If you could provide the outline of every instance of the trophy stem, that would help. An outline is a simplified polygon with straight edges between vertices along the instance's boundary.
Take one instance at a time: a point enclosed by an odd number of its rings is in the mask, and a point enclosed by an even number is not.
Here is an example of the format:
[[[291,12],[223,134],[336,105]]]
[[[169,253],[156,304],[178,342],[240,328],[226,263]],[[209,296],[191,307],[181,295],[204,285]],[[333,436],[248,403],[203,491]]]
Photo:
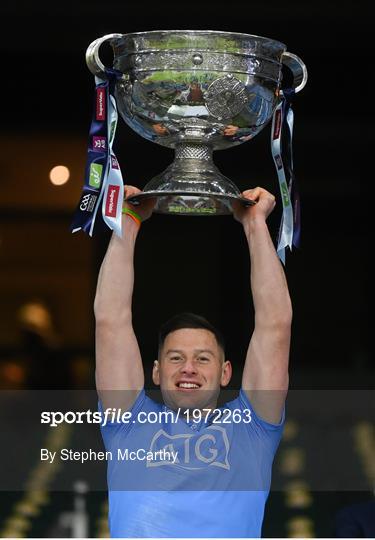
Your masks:
[[[177,144],[175,148],[175,160],[184,160],[191,159],[209,161],[213,163],[213,151],[212,147],[207,144],[187,142],[183,142]]]
[[[196,142],[191,141],[179,141],[175,147],[175,159],[162,173],[152,179],[145,187],[143,191],[144,195],[155,196],[157,200],[154,211],[161,213],[175,213],[189,215],[224,215],[232,213],[232,201],[240,197],[240,193],[236,185],[222,174],[215,165],[213,161],[213,149],[211,145],[200,140]]]
[[[213,150],[211,146],[201,142],[184,141],[176,144],[174,161],[163,174],[165,178],[175,181],[174,190],[180,187],[183,191],[204,192],[211,192],[209,184],[216,176],[222,176],[213,162]]]

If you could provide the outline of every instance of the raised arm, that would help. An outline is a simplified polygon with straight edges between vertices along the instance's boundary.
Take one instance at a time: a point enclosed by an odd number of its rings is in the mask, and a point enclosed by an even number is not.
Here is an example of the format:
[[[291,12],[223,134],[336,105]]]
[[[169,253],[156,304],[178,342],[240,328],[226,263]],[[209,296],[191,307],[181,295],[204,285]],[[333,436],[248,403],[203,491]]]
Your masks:
[[[243,225],[249,247],[251,267],[250,279],[255,313],[255,325],[248,349],[242,380],[242,387],[248,396],[257,414],[267,421],[273,423],[278,423],[281,417],[288,386],[288,368],[292,314],[292,307],[285,275],[268,230],[266,219],[275,206],[275,197],[263,189],[258,187],[252,190],[244,191],[243,196],[256,201],[256,205],[246,208],[240,208],[235,212],[235,216]]]
[[[96,385],[98,393],[105,407],[116,407],[129,408],[135,400],[139,392],[144,387],[144,374],[140,352],[132,324],[132,299],[134,279],[134,267],[133,263],[135,244],[139,228],[138,224],[126,214],[123,214],[122,221],[123,232],[121,239],[113,233],[99,273],[94,306],[94,310],[96,322]],[[144,220],[152,214],[152,200],[135,210]],[[137,188],[127,185],[126,192],[127,196],[138,192]]]

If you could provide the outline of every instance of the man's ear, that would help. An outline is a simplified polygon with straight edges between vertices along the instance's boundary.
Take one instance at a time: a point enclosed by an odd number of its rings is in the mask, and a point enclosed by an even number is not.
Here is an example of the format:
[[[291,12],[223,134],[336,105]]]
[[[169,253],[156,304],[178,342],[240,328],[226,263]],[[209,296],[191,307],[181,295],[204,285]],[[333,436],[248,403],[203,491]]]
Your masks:
[[[222,367],[222,372],[221,376],[220,385],[224,387],[228,385],[232,375],[232,366],[230,361],[229,360],[225,360]]]
[[[160,385],[160,377],[159,366],[159,362],[160,361],[156,360],[154,362],[152,374],[152,378],[155,385]]]

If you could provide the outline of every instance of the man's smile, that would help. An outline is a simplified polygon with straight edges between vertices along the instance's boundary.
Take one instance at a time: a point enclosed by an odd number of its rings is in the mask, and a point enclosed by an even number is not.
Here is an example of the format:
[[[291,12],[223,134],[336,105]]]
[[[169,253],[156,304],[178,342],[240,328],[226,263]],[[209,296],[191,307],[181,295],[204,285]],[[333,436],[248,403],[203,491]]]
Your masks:
[[[202,385],[198,381],[184,380],[179,380],[176,384],[177,389],[184,392],[191,392],[199,389]]]

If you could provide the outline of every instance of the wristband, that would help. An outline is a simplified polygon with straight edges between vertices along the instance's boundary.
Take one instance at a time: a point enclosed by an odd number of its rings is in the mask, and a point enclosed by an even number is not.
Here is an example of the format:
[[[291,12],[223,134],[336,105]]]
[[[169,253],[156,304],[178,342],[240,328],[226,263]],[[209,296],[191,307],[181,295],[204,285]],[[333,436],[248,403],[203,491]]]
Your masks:
[[[142,221],[142,218],[137,213],[130,209],[126,207],[125,206],[122,210],[122,214],[126,214],[132,219],[140,226]]]

